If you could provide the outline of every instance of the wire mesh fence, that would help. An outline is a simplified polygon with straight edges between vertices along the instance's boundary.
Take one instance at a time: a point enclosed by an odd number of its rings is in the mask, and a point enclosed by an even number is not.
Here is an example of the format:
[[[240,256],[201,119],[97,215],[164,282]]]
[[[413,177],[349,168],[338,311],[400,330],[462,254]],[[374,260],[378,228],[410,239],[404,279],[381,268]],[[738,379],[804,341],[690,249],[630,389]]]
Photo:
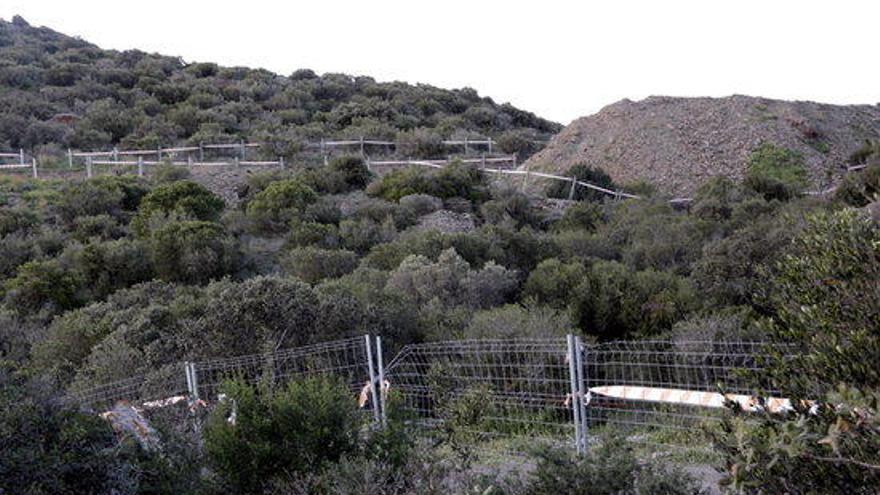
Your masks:
[[[474,444],[495,444],[499,450],[515,449],[516,441],[560,444],[574,440],[574,427],[570,397],[569,359],[564,338],[538,340],[478,340],[441,342],[406,346],[388,366],[386,372],[391,384],[392,396],[400,400],[399,407],[418,425],[457,435]]]
[[[186,396],[188,392],[184,363],[176,363],[148,375],[139,375],[122,380],[81,389],[71,391],[68,395],[67,400],[88,409],[99,411],[109,410],[120,402],[126,402],[132,404],[142,404],[154,401],[160,401],[175,397]]]
[[[584,345],[578,337],[510,340],[465,340],[406,345],[386,367],[381,356],[381,339],[365,336],[273,352],[172,365],[148,376],[139,376],[77,392],[74,400],[94,409],[108,409],[121,400],[137,404],[182,396],[190,400],[218,401],[223,382],[233,379],[275,387],[302,376],[333,376],[345,383],[377,423],[385,421],[385,390],[389,390],[394,409],[408,422],[440,440],[505,454],[527,454],[538,446],[562,446],[582,452],[590,446],[590,438],[603,429],[627,430],[630,438],[648,444],[683,445],[696,448],[694,433],[719,422],[732,401],[745,410],[755,410],[755,392],[775,393],[760,381],[763,358],[769,350],[766,344],[754,342],[632,341]]]
[[[618,429],[641,430],[648,441],[687,442],[704,426],[718,422],[727,411],[726,405],[729,401],[738,399],[746,407],[745,397],[751,398],[757,389],[764,356],[767,349],[766,344],[755,342],[722,342],[626,341],[605,343],[583,348],[584,375],[587,385],[587,423],[591,427],[613,426]]]

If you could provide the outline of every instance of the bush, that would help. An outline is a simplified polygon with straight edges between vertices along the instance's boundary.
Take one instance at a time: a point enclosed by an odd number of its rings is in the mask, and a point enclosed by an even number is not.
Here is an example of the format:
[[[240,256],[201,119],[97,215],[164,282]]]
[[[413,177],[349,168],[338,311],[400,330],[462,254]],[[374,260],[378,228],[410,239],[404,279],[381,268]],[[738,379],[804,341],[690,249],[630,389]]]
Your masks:
[[[573,325],[566,312],[556,310],[546,306],[511,304],[476,312],[464,332],[464,338],[471,339],[514,339],[545,338],[564,335],[572,332]]]
[[[221,225],[212,222],[196,221],[171,221],[154,232],[150,241],[153,264],[159,278],[163,280],[194,284],[199,284],[232,273],[237,267],[238,249],[233,239],[228,236]]]
[[[528,226],[535,228],[541,228],[544,222],[544,213],[538,208],[534,207],[526,195],[515,190],[500,191],[495,199],[488,201],[481,206],[481,214],[487,223],[507,226],[516,229]]]
[[[361,254],[368,252],[374,246],[391,241],[395,238],[397,233],[394,225],[393,218],[388,217],[380,223],[368,218],[363,218],[359,220],[345,220],[340,223],[339,234],[342,246],[345,248]]]
[[[139,485],[136,473],[140,470],[127,449],[121,447],[108,423],[97,415],[80,412],[53,399],[35,383],[30,383],[18,376],[10,376],[11,370],[5,365],[0,366],[0,435],[3,439],[2,472],[0,479],[0,493],[59,494],[118,493]]]
[[[796,411],[786,415],[763,414],[756,423],[753,417],[728,421],[718,442],[730,467],[730,482],[735,489],[819,493],[872,493],[880,481],[880,420],[878,416],[880,373],[874,364],[880,359],[880,229],[865,213],[848,209],[837,212],[816,215],[807,229],[797,237],[780,262],[770,281],[774,318],[765,324],[771,340],[795,347],[776,351],[765,365],[768,370],[760,383],[791,399]]]
[[[522,299],[532,299],[539,303],[551,306],[558,309],[567,307],[569,301],[575,289],[583,280],[587,274],[587,270],[582,263],[575,261],[565,263],[556,258],[551,258],[541,262],[530,274],[523,287]]]
[[[408,211],[409,215],[417,218],[443,208],[443,203],[441,199],[425,194],[412,194],[400,198],[399,203],[400,207]]]
[[[604,213],[602,207],[592,202],[579,202],[566,208],[562,218],[553,224],[553,229],[558,232],[577,230],[581,230],[591,232],[604,220]]]
[[[880,201],[880,163],[868,165],[865,169],[858,172],[849,173],[844,179],[834,194],[835,199],[841,201],[846,204],[857,207],[862,207],[872,202]]]
[[[801,155],[785,148],[778,147],[770,143],[764,143],[752,152],[749,158],[745,184],[752,189],[762,195],[768,200],[776,199],[781,200],[788,200],[798,195],[809,183],[806,166]]]
[[[106,214],[127,222],[130,214],[139,208],[140,203],[148,193],[148,189],[143,180],[130,176],[101,176],[65,186],[62,191],[57,207],[59,215],[64,222],[72,222],[76,217]]]
[[[482,201],[486,199],[487,193],[482,173],[473,167],[469,167],[458,162],[453,163],[439,170],[428,171],[416,168],[411,168],[396,170],[383,176],[381,180],[372,183],[367,189],[368,194],[396,202],[402,197],[413,194],[427,194],[444,199],[458,197],[474,201]]]
[[[322,223],[312,222],[303,222],[295,221],[291,224],[287,239],[287,246],[294,247],[316,246],[321,248],[330,249],[338,247],[340,243],[338,228],[335,226]]]
[[[279,231],[284,229],[292,219],[297,218],[305,211],[306,207],[317,201],[317,195],[310,187],[295,179],[272,182],[268,187],[256,194],[247,206],[247,213],[261,228],[271,231]]]
[[[329,172],[340,176],[342,182],[345,186],[344,190],[335,192],[345,192],[358,189],[362,189],[368,185],[373,175],[367,168],[362,158],[353,156],[345,156],[333,159],[328,165]]]
[[[205,449],[211,464],[223,480],[227,489],[239,493],[262,493],[272,480],[283,475],[302,474],[319,470],[325,463],[338,461],[343,455],[357,451],[357,430],[360,419],[355,402],[346,385],[326,378],[304,378],[289,383],[282,389],[255,388],[242,382],[230,382],[223,389],[228,398],[212,412],[205,429]],[[234,423],[229,419],[234,410]]]
[[[50,314],[55,314],[74,308],[80,304],[79,294],[80,282],[75,273],[61,265],[58,260],[48,260],[44,261],[31,261],[19,267],[17,275],[5,283],[5,302],[7,306],[21,313],[35,313],[45,309]]]
[[[170,220],[196,220],[210,222],[218,220],[225,204],[221,198],[215,195],[200,185],[190,181],[180,181],[158,186],[143,198],[137,214],[131,224],[133,230],[139,237],[148,237],[151,231],[159,226],[164,222]]]
[[[569,169],[565,175],[569,177],[576,177],[578,181],[585,182],[611,190],[616,190],[617,187],[611,178],[605,171],[598,167],[594,168],[584,164],[576,164]],[[568,199],[571,193],[572,183],[554,180],[547,186],[546,191],[547,196],[554,198]],[[576,186],[574,197],[571,198],[578,201],[602,201],[609,196],[605,193],[581,186]]]
[[[533,495],[554,494],[588,495],[645,494],[692,495],[704,493],[697,481],[682,471],[661,466],[657,461],[641,462],[635,455],[625,439],[610,436],[602,439],[599,445],[589,450],[586,456],[579,458],[566,451],[554,450],[542,452],[531,483],[524,493]]]
[[[327,278],[337,278],[353,271],[357,267],[358,257],[354,252],[335,249],[331,250],[314,247],[303,247],[290,250],[281,261],[285,272],[306,282],[313,284]]]
[[[582,331],[603,340],[611,340],[637,337],[641,338],[655,336],[670,329],[672,325],[697,307],[696,295],[686,280],[669,273],[650,270],[634,271],[617,262],[598,261],[592,267],[587,277],[574,292],[570,308],[574,319]]]
[[[105,213],[100,215],[77,217],[73,220],[73,238],[80,242],[85,243],[92,239],[103,240],[111,240],[123,237],[126,233],[125,229],[120,225],[116,219]]]
[[[190,168],[168,164],[161,164],[156,166],[152,177],[154,181],[160,184],[172,183],[175,182],[189,180],[191,176]]]
[[[90,243],[74,253],[72,265],[81,278],[84,292],[80,299],[89,301],[103,298],[116,291],[153,278],[154,273],[147,245],[141,241],[126,239],[121,239],[115,241]]]

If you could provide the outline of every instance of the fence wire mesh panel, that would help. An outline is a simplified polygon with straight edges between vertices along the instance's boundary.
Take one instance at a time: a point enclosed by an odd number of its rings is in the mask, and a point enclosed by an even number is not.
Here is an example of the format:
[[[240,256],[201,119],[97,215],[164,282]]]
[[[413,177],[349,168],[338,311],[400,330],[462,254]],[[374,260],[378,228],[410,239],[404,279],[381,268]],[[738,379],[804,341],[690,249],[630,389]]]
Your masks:
[[[540,444],[556,444],[571,445],[574,441],[574,424],[569,396],[571,384],[566,340],[561,338],[541,340],[480,340],[441,342],[406,346],[386,368],[386,378],[390,381],[391,397],[409,420],[437,434],[452,437],[454,441],[499,452],[520,454]]]
[[[156,372],[149,375],[140,375],[122,380],[86,388],[75,389],[68,394],[67,400],[88,409],[96,410],[107,410],[113,408],[118,402],[126,402],[139,405],[153,401],[160,401],[176,397],[185,397],[188,392],[184,364],[178,363],[163,368]]]
[[[726,412],[725,400],[739,396],[743,402],[755,392],[756,379],[762,368],[761,361],[767,350],[766,344],[754,342],[686,342],[664,341],[631,341],[605,343],[583,348],[584,376],[588,393],[587,422],[590,428],[610,426],[632,430],[641,430],[647,443],[683,443],[700,431],[700,427],[717,423]]]
[[[348,385],[353,393],[359,392],[370,379],[370,374],[367,354],[363,337],[348,339],[277,351],[276,352],[202,361],[194,363],[195,372],[199,397],[211,400],[216,399],[222,385],[228,379],[240,379],[250,383],[264,383],[271,386],[277,386],[297,377],[322,375],[336,377]]]

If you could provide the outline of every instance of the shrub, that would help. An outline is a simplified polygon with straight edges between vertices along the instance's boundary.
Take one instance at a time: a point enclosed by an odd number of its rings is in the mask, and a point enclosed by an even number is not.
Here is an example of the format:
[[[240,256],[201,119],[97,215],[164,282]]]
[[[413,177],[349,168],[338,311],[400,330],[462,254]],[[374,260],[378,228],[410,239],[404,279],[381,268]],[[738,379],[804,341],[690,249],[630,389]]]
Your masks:
[[[306,207],[317,201],[317,195],[310,187],[295,179],[272,182],[268,187],[256,194],[247,206],[247,214],[264,229],[271,231],[277,231],[285,228],[291,220],[300,216],[305,211]]]
[[[573,292],[586,276],[587,270],[582,263],[575,261],[565,263],[556,258],[551,258],[541,262],[529,275],[523,288],[522,299],[532,299],[541,304],[545,304],[558,309],[567,307],[569,301]]]
[[[761,489],[768,492],[871,493],[880,481],[880,454],[880,419],[878,415],[880,373],[874,364],[880,359],[880,230],[864,212],[849,209],[831,213],[819,214],[812,218],[810,225],[790,246],[770,280],[774,318],[765,324],[771,340],[794,346],[794,350],[778,351],[768,360],[764,384],[792,401],[796,411],[787,415],[762,414],[759,422],[737,418],[727,423],[718,443],[726,454],[732,487],[741,490]]]
[[[128,220],[127,215],[139,208],[140,203],[149,192],[143,180],[130,176],[102,176],[71,184],[63,188],[57,207],[59,215],[64,222],[72,222],[76,217],[108,214],[119,219]]]
[[[866,167],[863,171],[848,174],[834,193],[834,198],[854,207],[862,207],[874,201],[880,201],[880,163],[876,163]]]
[[[400,207],[408,211],[410,215],[416,218],[433,212],[443,208],[443,203],[441,199],[425,194],[412,194],[400,198],[399,203]]]
[[[367,188],[368,194],[396,202],[401,198],[408,195],[421,193],[430,195],[444,199],[458,197],[474,201],[483,201],[487,197],[487,193],[482,173],[475,168],[466,166],[458,162],[454,162],[450,165],[438,170],[428,171],[422,169],[412,168],[397,170],[387,174],[380,180],[373,183]]]
[[[23,209],[18,209],[3,207],[0,210],[0,237],[4,237],[12,233],[29,230],[38,224],[39,219],[35,213],[29,210]]]
[[[333,159],[328,165],[329,172],[340,176],[345,189],[337,192],[345,192],[358,189],[363,189],[370,181],[372,177],[371,173],[367,168],[362,158],[353,156],[345,156]]]
[[[546,306],[509,304],[499,307],[476,312],[464,331],[464,338],[473,339],[517,339],[544,338],[564,335],[572,332],[573,325],[566,312],[556,310]]]
[[[774,199],[787,200],[796,196],[809,184],[807,172],[802,156],[796,152],[767,143],[762,143],[749,157],[745,184],[769,200]]]
[[[616,190],[617,187],[611,178],[605,171],[598,167],[594,168],[584,164],[576,164],[569,169],[565,175],[569,177],[576,177],[578,181],[585,182],[611,190]],[[553,181],[547,186],[546,193],[548,197],[568,199],[571,193],[572,182],[568,181]],[[608,195],[605,193],[581,186],[577,186],[573,197],[571,198],[580,201],[603,201]]]
[[[154,232],[150,241],[153,263],[157,276],[163,280],[194,284],[204,283],[212,279],[218,278],[233,272],[237,266],[238,251],[234,241],[226,233],[221,225],[215,223],[202,221],[171,221]]]
[[[161,164],[155,167],[152,177],[154,181],[160,184],[172,183],[175,182],[189,180],[191,176],[190,168],[166,164]]]
[[[592,202],[579,202],[566,208],[562,218],[553,224],[553,229],[558,232],[577,230],[581,230],[591,232],[604,220],[604,213],[602,207]]]
[[[225,205],[222,199],[198,184],[186,180],[158,186],[143,198],[137,214],[131,224],[133,230],[139,237],[148,237],[152,230],[168,220],[196,220],[210,222],[218,220]]]
[[[314,247],[303,247],[290,250],[282,260],[282,265],[286,273],[295,276],[308,283],[313,284],[327,278],[337,278],[354,270],[357,266],[358,258],[354,252],[335,249],[331,250]]]
[[[481,214],[486,222],[497,225],[503,225],[518,229],[527,226],[540,228],[544,221],[544,216],[542,211],[532,205],[528,197],[524,194],[515,190],[506,190],[499,193],[496,198],[486,202],[481,207]]]
[[[58,260],[30,261],[19,267],[17,275],[5,283],[5,301],[8,307],[22,313],[34,313],[46,309],[50,314],[59,313],[80,305],[79,293],[80,281],[72,271],[62,266]]]
[[[661,466],[657,461],[640,462],[624,439],[618,437],[606,436],[599,445],[590,449],[587,455],[579,458],[566,451],[558,450],[541,451],[533,479],[524,493],[538,495],[553,493],[577,495],[651,494],[692,495],[704,493],[697,481],[682,471]]]
[[[329,379],[316,377],[291,381],[282,389],[255,388],[242,382],[230,382],[223,389],[229,400],[222,403],[212,412],[205,429],[205,449],[211,464],[224,481],[228,489],[238,493],[262,493],[272,479],[285,474],[305,473],[318,470],[326,463],[338,461],[343,455],[357,451],[357,428],[360,421],[355,402],[346,385]],[[228,419],[234,410],[234,423]]]
[[[570,308],[574,319],[583,332],[607,340],[635,337],[646,337],[655,336],[670,329],[675,322],[681,319],[697,306],[696,296],[686,280],[669,273],[650,270],[634,271],[617,262],[598,261],[592,267],[587,277],[574,291]]]
[[[341,242],[339,237],[338,228],[335,226],[322,223],[312,222],[303,222],[295,221],[291,224],[287,239],[287,244],[291,247],[303,247],[312,245],[327,249],[337,248]]]
[[[141,241],[126,239],[122,239],[114,241],[90,243],[75,252],[72,265],[81,278],[85,294],[81,297],[85,300],[91,300],[102,299],[113,292],[151,279],[154,273],[147,245]]]
[[[132,474],[138,467],[120,446],[109,424],[97,415],[79,412],[51,398],[34,383],[29,383],[18,376],[11,376],[7,364],[0,371],[0,435],[3,439],[2,470],[0,489],[3,493],[19,493],[50,494],[120,492],[132,484],[137,486],[138,480]]]
[[[396,148],[400,154],[407,157],[428,159],[443,155],[445,150],[443,143],[443,138],[437,133],[429,129],[421,128],[408,131],[402,131],[397,134],[396,143]]]
[[[76,217],[73,221],[74,229],[72,234],[73,238],[80,242],[85,243],[92,239],[103,240],[110,240],[117,239],[124,236],[126,232],[116,219],[105,213],[100,215]]]
[[[370,250],[373,246],[392,241],[396,236],[396,229],[392,218],[388,217],[380,223],[368,218],[363,218],[359,220],[345,220],[340,223],[339,230],[339,234],[342,246],[347,249],[363,254]]]

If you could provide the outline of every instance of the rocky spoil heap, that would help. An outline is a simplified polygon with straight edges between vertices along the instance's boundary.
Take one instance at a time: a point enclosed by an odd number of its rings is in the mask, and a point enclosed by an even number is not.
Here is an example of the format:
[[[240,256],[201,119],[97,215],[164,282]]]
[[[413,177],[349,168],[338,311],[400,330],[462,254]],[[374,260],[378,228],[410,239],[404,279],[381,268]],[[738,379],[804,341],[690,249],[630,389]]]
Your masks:
[[[815,189],[823,188],[833,183],[844,173],[848,157],[868,139],[880,138],[880,107],[873,105],[842,106],[809,102],[791,102],[744,96],[732,96],[724,98],[696,98],[650,97],[641,101],[623,100],[602,109],[599,113],[576,120],[553,138],[546,148],[529,159],[522,167],[552,173],[563,173],[578,162],[601,167],[618,183],[625,184],[643,180],[654,184],[662,192],[673,195],[689,195],[710,177],[722,175],[741,180],[745,172],[750,153],[765,141],[799,152],[803,156]]]

